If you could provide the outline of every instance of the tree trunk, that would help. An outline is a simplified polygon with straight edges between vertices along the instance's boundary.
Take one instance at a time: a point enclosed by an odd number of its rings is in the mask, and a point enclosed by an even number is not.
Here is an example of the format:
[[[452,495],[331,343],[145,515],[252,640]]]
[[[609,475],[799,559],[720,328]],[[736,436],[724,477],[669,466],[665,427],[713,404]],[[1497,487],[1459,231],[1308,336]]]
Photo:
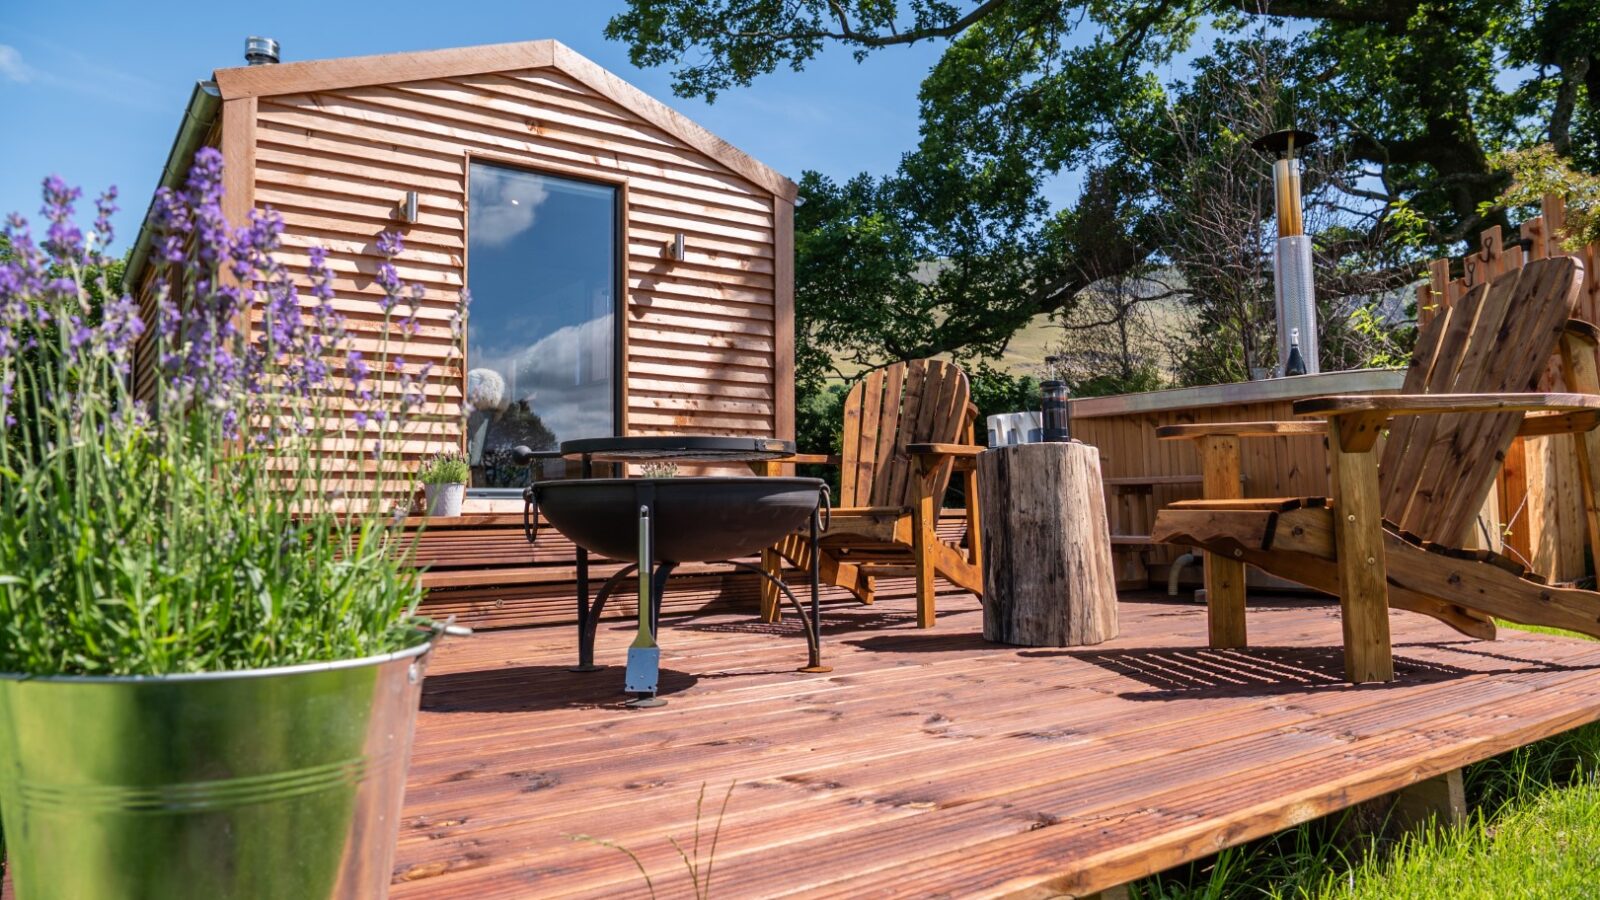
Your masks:
[[[1028,646],[1070,646],[1100,643],[1118,635],[1115,583],[1098,452],[1093,446],[1073,442],[1013,445],[983,452],[978,462],[985,568],[984,637],[993,642]]]

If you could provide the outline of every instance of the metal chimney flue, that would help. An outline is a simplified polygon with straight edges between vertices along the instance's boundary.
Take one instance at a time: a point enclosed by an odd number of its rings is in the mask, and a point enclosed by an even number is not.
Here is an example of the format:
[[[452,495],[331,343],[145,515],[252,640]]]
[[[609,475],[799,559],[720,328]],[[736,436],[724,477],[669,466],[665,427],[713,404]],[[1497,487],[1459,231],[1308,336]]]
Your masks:
[[[1300,160],[1296,158],[1296,150],[1314,143],[1318,138],[1314,133],[1291,129],[1265,135],[1252,143],[1256,149],[1276,154],[1274,177],[1275,214],[1278,234],[1274,259],[1274,281],[1277,318],[1278,357],[1277,375],[1287,373],[1291,347],[1297,335],[1305,374],[1317,374],[1320,369],[1311,239],[1303,231]]]
[[[277,64],[280,60],[279,51],[279,43],[274,39],[258,36],[249,36],[246,41],[245,50],[245,57],[247,64],[252,66]]]

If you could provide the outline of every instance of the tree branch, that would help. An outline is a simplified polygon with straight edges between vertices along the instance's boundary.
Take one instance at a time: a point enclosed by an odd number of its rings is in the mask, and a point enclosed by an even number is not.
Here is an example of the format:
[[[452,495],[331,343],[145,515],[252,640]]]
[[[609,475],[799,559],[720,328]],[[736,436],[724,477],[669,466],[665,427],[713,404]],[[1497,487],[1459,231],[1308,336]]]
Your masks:
[[[1338,21],[1358,23],[1391,22],[1403,22],[1412,16],[1420,4],[1417,0],[1339,0],[1335,2],[1320,2],[1316,0],[1232,0],[1240,11],[1248,14],[1278,17]]]
[[[954,37],[999,8],[1009,0],[986,0],[966,14],[948,24],[916,28],[901,32],[891,26],[888,33],[859,31],[850,24],[847,12],[838,0],[828,0],[839,30],[804,29],[775,33],[738,33],[729,36],[744,38],[758,38],[790,42],[804,40],[830,39],[870,48],[907,44],[929,39]]]

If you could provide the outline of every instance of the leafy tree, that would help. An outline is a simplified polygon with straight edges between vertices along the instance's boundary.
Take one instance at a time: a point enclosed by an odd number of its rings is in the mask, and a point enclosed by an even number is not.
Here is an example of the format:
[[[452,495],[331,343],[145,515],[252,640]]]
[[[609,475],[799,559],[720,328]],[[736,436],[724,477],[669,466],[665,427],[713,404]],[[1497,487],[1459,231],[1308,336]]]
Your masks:
[[[1252,134],[1192,131],[1213,143],[1184,146],[1173,126],[1186,108],[1196,124],[1227,77],[1271,86],[1259,111],[1262,125],[1313,124],[1325,135],[1319,202],[1329,211],[1318,238],[1319,285],[1357,300],[1330,320],[1339,328],[1379,292],[1414,275],[1419,261],[1506,217],[1493,201],[1510,183],[1495,154],[1545,141],[1579,171],[1600,171],[1600,26],[1591,0],[1492,2],[1486,0],[1050,0],[632,0],[606,32],[628,43],[635,64],[672,65],[679,94],[710,98],[785,66],[798,70],[832,45],[862,58],[886,46],[938,41],[947,46],[920,89],[922,137],[893,174],[838,182],[807,172],[797,224],[797,284],[802,382],[815,386],[834,356],[869,365],[945,351],[968,357],[993,355],[1030,316],[1068,309],[1084,287],[1110,275],[1146,272],[1186,256],[1173,222],[1183,222],[1185,192],[1225,155],[1263,181],[1266,166],[1235,152]],[[1052,211],[1042,197],[1047,181],[1067,170],[1096,170],[1074,207]],[[1158,74],[1190,52],[1203,26],[1214,45],[1187,84],[1162,84]],[[1256,352],[1202,365],[1193,378],[1237,377]],[[1233,302],[1219,286],[1187,284],[1203,315]],[[1270,73],[1248,66],[1266,40],[1276,41]],[[1346,340],[1323,340],[1329,347],[1356,347]]]

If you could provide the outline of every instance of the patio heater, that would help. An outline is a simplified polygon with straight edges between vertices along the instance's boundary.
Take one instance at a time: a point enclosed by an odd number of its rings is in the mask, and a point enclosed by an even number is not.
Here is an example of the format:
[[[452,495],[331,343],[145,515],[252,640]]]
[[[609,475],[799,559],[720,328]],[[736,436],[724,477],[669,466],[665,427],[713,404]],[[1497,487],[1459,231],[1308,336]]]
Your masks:
[[[1297,344],[1303,374],[1316,374],[1319,370],[1318,344],[1311,241],[1303,232],[1300,167],[1296,151],[1315,142],[1318,136],[1307,131],[1288,129],[1265,135],[1252,143],[1257,150],[1275,153],[1274,173],[1275,215],[1278,236],[1274,255],[1274,272],[1278,352],[1277,375],[1302,373],[1290,371],[1291,350]]]

